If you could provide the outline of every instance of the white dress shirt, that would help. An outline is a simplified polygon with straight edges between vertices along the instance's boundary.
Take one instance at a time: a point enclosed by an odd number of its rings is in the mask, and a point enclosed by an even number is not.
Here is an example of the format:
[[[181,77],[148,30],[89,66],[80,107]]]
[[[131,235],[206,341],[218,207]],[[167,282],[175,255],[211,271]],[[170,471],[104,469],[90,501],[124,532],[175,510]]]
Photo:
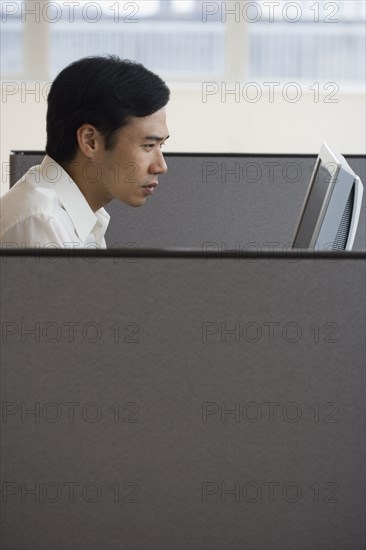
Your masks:
[[[104,236],[111,218],[103,208],[94,213],[84,196],[76,184],[60,165],[50,157],[46,155],[41,164],[33,167],[1,198],[1,219],[0,242],[1,246],[7,248],[83,248],[87,249],[106,248]]]

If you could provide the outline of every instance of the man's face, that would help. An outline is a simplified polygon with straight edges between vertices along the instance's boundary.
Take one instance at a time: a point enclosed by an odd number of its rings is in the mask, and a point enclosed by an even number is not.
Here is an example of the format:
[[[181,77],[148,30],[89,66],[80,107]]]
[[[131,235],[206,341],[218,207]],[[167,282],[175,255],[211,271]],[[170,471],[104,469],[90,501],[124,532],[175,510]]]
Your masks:
[[[106,151],[104,147],[100,147],[93,160],[100,168],[102,192],[108,200],[116,199],[134,207],[144,206],[147,198],[157,191],[158,176],[168,171],[161,149],[169,135],[166,120],[166,110],[164,108],[149,116],[145,117],[133,117],[127,126],[123,127],[117,135],[117,141],[112,150]]]

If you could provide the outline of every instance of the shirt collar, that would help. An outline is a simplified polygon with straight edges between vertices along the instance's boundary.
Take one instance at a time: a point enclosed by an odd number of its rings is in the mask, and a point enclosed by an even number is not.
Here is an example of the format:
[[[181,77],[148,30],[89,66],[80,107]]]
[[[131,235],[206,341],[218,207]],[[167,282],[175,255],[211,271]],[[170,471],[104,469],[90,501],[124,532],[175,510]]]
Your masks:
[[[110,216],[103,207],[94,213],[90,207],[85,197],[67,172],[55,161],[46,154],[41,164],[41,175],[55,190],[61,203],[70,217],[80,240],[85,241],[90,234],[97,223],[101,223],[103,236],[109,224]]]

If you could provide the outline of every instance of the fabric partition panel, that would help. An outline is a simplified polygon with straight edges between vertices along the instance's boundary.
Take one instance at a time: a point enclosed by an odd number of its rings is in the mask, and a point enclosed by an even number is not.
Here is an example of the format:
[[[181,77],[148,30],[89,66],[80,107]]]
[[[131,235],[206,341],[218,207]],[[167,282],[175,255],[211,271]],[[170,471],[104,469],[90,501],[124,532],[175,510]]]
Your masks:
[[[123,550],[359,550],[365,547],[365,274],[365,257],[352,255],[291,259],[278,256],[193,258],[180,253],[172,257],[2,255],[2,329],[2,547],[23,550],[103,550],[107,548]]]

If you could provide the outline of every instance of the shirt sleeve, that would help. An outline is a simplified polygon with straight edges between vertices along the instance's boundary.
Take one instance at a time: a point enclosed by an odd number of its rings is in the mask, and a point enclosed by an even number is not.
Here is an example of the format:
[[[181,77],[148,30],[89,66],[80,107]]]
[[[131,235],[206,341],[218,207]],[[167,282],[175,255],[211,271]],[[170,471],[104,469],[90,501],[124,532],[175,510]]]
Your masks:
[[[76,235],[70,238],[70,234],[66,231],[61,222],[51,215],[43,214],[38,214],[29,216],[13,225],[7,232],[2,235],[1,240],[1,246],[8,249],[27,248],[73,248],[81,245],[77,240]]]

